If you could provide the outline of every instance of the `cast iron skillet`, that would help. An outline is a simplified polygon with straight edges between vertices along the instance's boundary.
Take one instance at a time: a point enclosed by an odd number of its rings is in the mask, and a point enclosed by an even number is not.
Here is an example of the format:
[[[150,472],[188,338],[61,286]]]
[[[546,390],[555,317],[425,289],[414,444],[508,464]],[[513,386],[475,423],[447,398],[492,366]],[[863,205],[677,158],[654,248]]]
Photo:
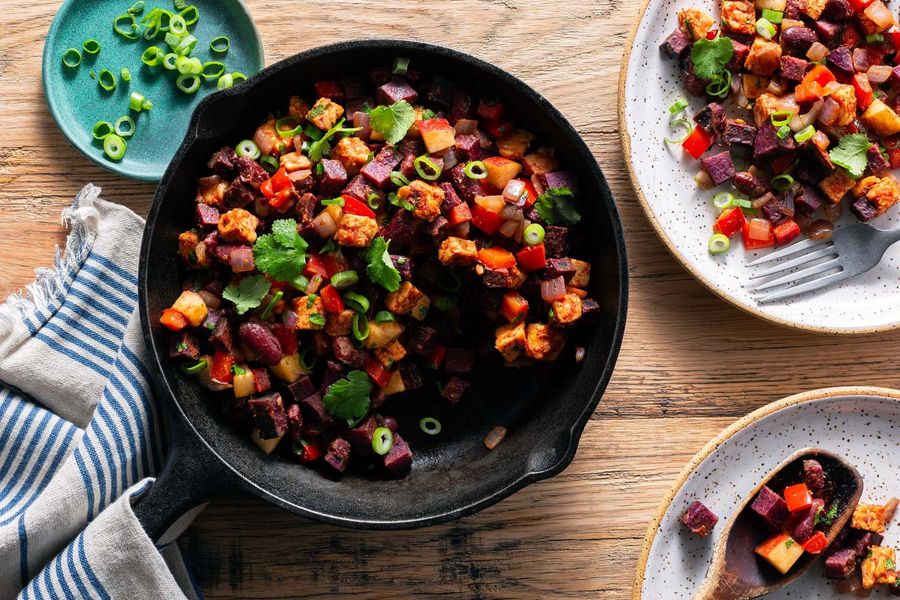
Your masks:
[[[168,460],[157,481],[135,507],[139,519],[154,540],[182,513],[219,492],[238,490],[253,494],[300,515],[344,526],[385,529],[422,527],[471,514],[502,499],[528,484],[557,474],[571,462],[581,433],[610,378],[624,332],[627,300],[627,270],[623,234],[614,202],[599,166],[574,129],[548,101],[522,82],[494,66],[454,50],[416,42],[384,40],[362,40],[331,45],[304,52],[269,67],[243,85],[211,95],[196,108],[185,139],[161,181],[149,213],[141,251],[139,292],[141,321],[156,392],[169,413]],[[266,456],[221,417],[206,391],[182,374],[167,357],[168,338],[158,325],[159,315],[181,291],[177,236],[192,225],[196,181],[213,151],[247,137],[272,109],[286,105],[289,94],[312,95],[312,82],[391,63],[395,56],[411,57],[414,68],[436,68],[455,81],[464,82],[477,92],[496,91],[513,110],[516,122],[538,134],[559,151],[565,164],[578,173],[583,216],[582,230],[588,234],[580,254],[592,261],[591,295],[601,304],[601,318],[571,340],[559,364],[524,370],[501,368],[479,375],[458,407],[449,407],[430,386],[414,397],[391,399],[388,410],[399,419],[402,435],[411,443],[415,458],[410,475],[394,480],[350,472],[339,479],[276,456]],[[481,440],[497,424],[510,429],[506,438],[494,451],[486,451]],[[434,438],[420,433],[417,422],[424,415],[436,416],[443,423],[443,432]],[[587,347],[582,364],[575,365],[572,348],[578,343]]]

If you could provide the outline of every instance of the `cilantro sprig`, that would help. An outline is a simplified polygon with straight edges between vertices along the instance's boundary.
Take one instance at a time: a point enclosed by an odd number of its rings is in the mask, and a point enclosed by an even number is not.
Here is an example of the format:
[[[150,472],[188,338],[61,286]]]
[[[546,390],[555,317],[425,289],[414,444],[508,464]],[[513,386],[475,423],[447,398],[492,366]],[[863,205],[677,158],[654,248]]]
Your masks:
[[[350,128],[344,127],[345,119],[341,119],[320,138],[309,145],[308,155],[311,161],[319,161],[330,153],[332,148],[331,143],[331,138],[338,134],[350,134],[358,131],[362,128]]]
[[[867,156],[867,152],[871,144],[866,135],[860,133],[844,135],[839,141],[837,146],[830,150],[829,155],[833,163],[839,165],[847,170],[851,177],[856,178],[861,177],[868,163]]]
[[[576,207],[574,201],[574,194],[569,188],[563,187],[549,189],[538,197],[535,203],[535,207],[541,218],[549,224],[553,225],[561,222],[567,225],[575,225],[580,221],[581,216]]]
[[[378,237],[373,240],[367,251],[366,256],[368,263],[366,271],[372,282],[382,287],[386,290],[390,292],[396,291],[400,285],[401,277],[399,272],[395,267],[388,251],[389,242],[382,237]]]
[[[389,106],[378,106],[370,111],[370,125],[373,130],[384,135],[386,143],[394,145],[404,138],[407,132],[416,120],[416,114],[414,108],[404,100],[400,100]]]
[[[270,234],[263,235],[258,238],[253,248],[254,262],[257,269],[268,274],[274,279],[280,281],[291,281],[300,275],[306,264],[306,254],[307,242],[298,234],[296,221],[288,219],[281,219],[273,222]]]
[[[370,395],[372,388],[372,384],[367,374],[363,371],[355,370],[348,373],[346,378],[338,380],[331,384],[323,400],[324,405],[327,411],[336,418],[351,421],[359,420],[366,415],[370,407]]]
[[[731,39],[720,35],[711,41],[702,36],[693,45],[691,51],[691,58],[695,74],[702,79],[709,81],[721,78],[734,53],[734,47]]]
[[[256,274],[245,277],[241,280],[237,286],[233,284],[226,287],[223,292],[223,298],[234,303],[238,314],[245,314],[248,310],[258,307],[265,296],[270,290],[271,285],[262,274]]]

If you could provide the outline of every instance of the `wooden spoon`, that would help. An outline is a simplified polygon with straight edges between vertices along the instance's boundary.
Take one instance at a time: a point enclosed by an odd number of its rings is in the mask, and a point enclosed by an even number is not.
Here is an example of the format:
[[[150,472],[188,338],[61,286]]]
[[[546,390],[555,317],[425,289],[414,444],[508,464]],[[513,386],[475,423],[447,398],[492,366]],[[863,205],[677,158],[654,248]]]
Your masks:
[[[808,448],[799,451],[777,466],[747,497],[726,524],[717,541],[712,562],[705,581],[692,600],[747,600],[768,594],[789,584],[807,571],[820,555],[805,553],[784,576],[754,553],[755,548],[771,534],[766,524],[750,507],[762,487],[766,485],[780,494],[786,486],[802,482],[802,460],[815,459],[821,464],[828,480],[835,487],[834,497],[842,499],[843,509],[826,532],[829,546],[851,517],[861,497],[863,486],[862,478],[856,469],[841,458],[823,449]]]

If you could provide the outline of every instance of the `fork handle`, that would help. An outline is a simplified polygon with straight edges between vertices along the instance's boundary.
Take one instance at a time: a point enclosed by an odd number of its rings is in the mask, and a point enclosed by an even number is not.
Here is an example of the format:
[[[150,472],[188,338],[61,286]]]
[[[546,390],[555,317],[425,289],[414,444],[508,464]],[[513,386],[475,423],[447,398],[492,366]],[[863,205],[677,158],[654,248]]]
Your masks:
[[[882,256],[892,246],[898,242],[900,242],[900,229],[886,230],[876,229],[879,233],[879,237],[877,238],[882,245],[881,250]]]

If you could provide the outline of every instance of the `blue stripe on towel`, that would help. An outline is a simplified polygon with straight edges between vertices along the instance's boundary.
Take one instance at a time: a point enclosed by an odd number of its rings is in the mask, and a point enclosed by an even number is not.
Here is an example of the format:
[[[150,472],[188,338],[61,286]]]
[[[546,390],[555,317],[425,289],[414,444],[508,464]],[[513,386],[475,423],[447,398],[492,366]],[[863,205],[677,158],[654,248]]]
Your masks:
[[[105,267],[122,278],[126,281],[136,286],[138,282],[138,278],[134,275],[117,264],[113,261],[95,252],[91,252],[86,261],[95,261],[100,265]]]
[[[78,552],[80,564],[86,575],[90,584],[95,592],[104,600],[109,600],[110,596],[92,569],[87,558],[84,546],[84,531],[76,537],[75,543]]]

